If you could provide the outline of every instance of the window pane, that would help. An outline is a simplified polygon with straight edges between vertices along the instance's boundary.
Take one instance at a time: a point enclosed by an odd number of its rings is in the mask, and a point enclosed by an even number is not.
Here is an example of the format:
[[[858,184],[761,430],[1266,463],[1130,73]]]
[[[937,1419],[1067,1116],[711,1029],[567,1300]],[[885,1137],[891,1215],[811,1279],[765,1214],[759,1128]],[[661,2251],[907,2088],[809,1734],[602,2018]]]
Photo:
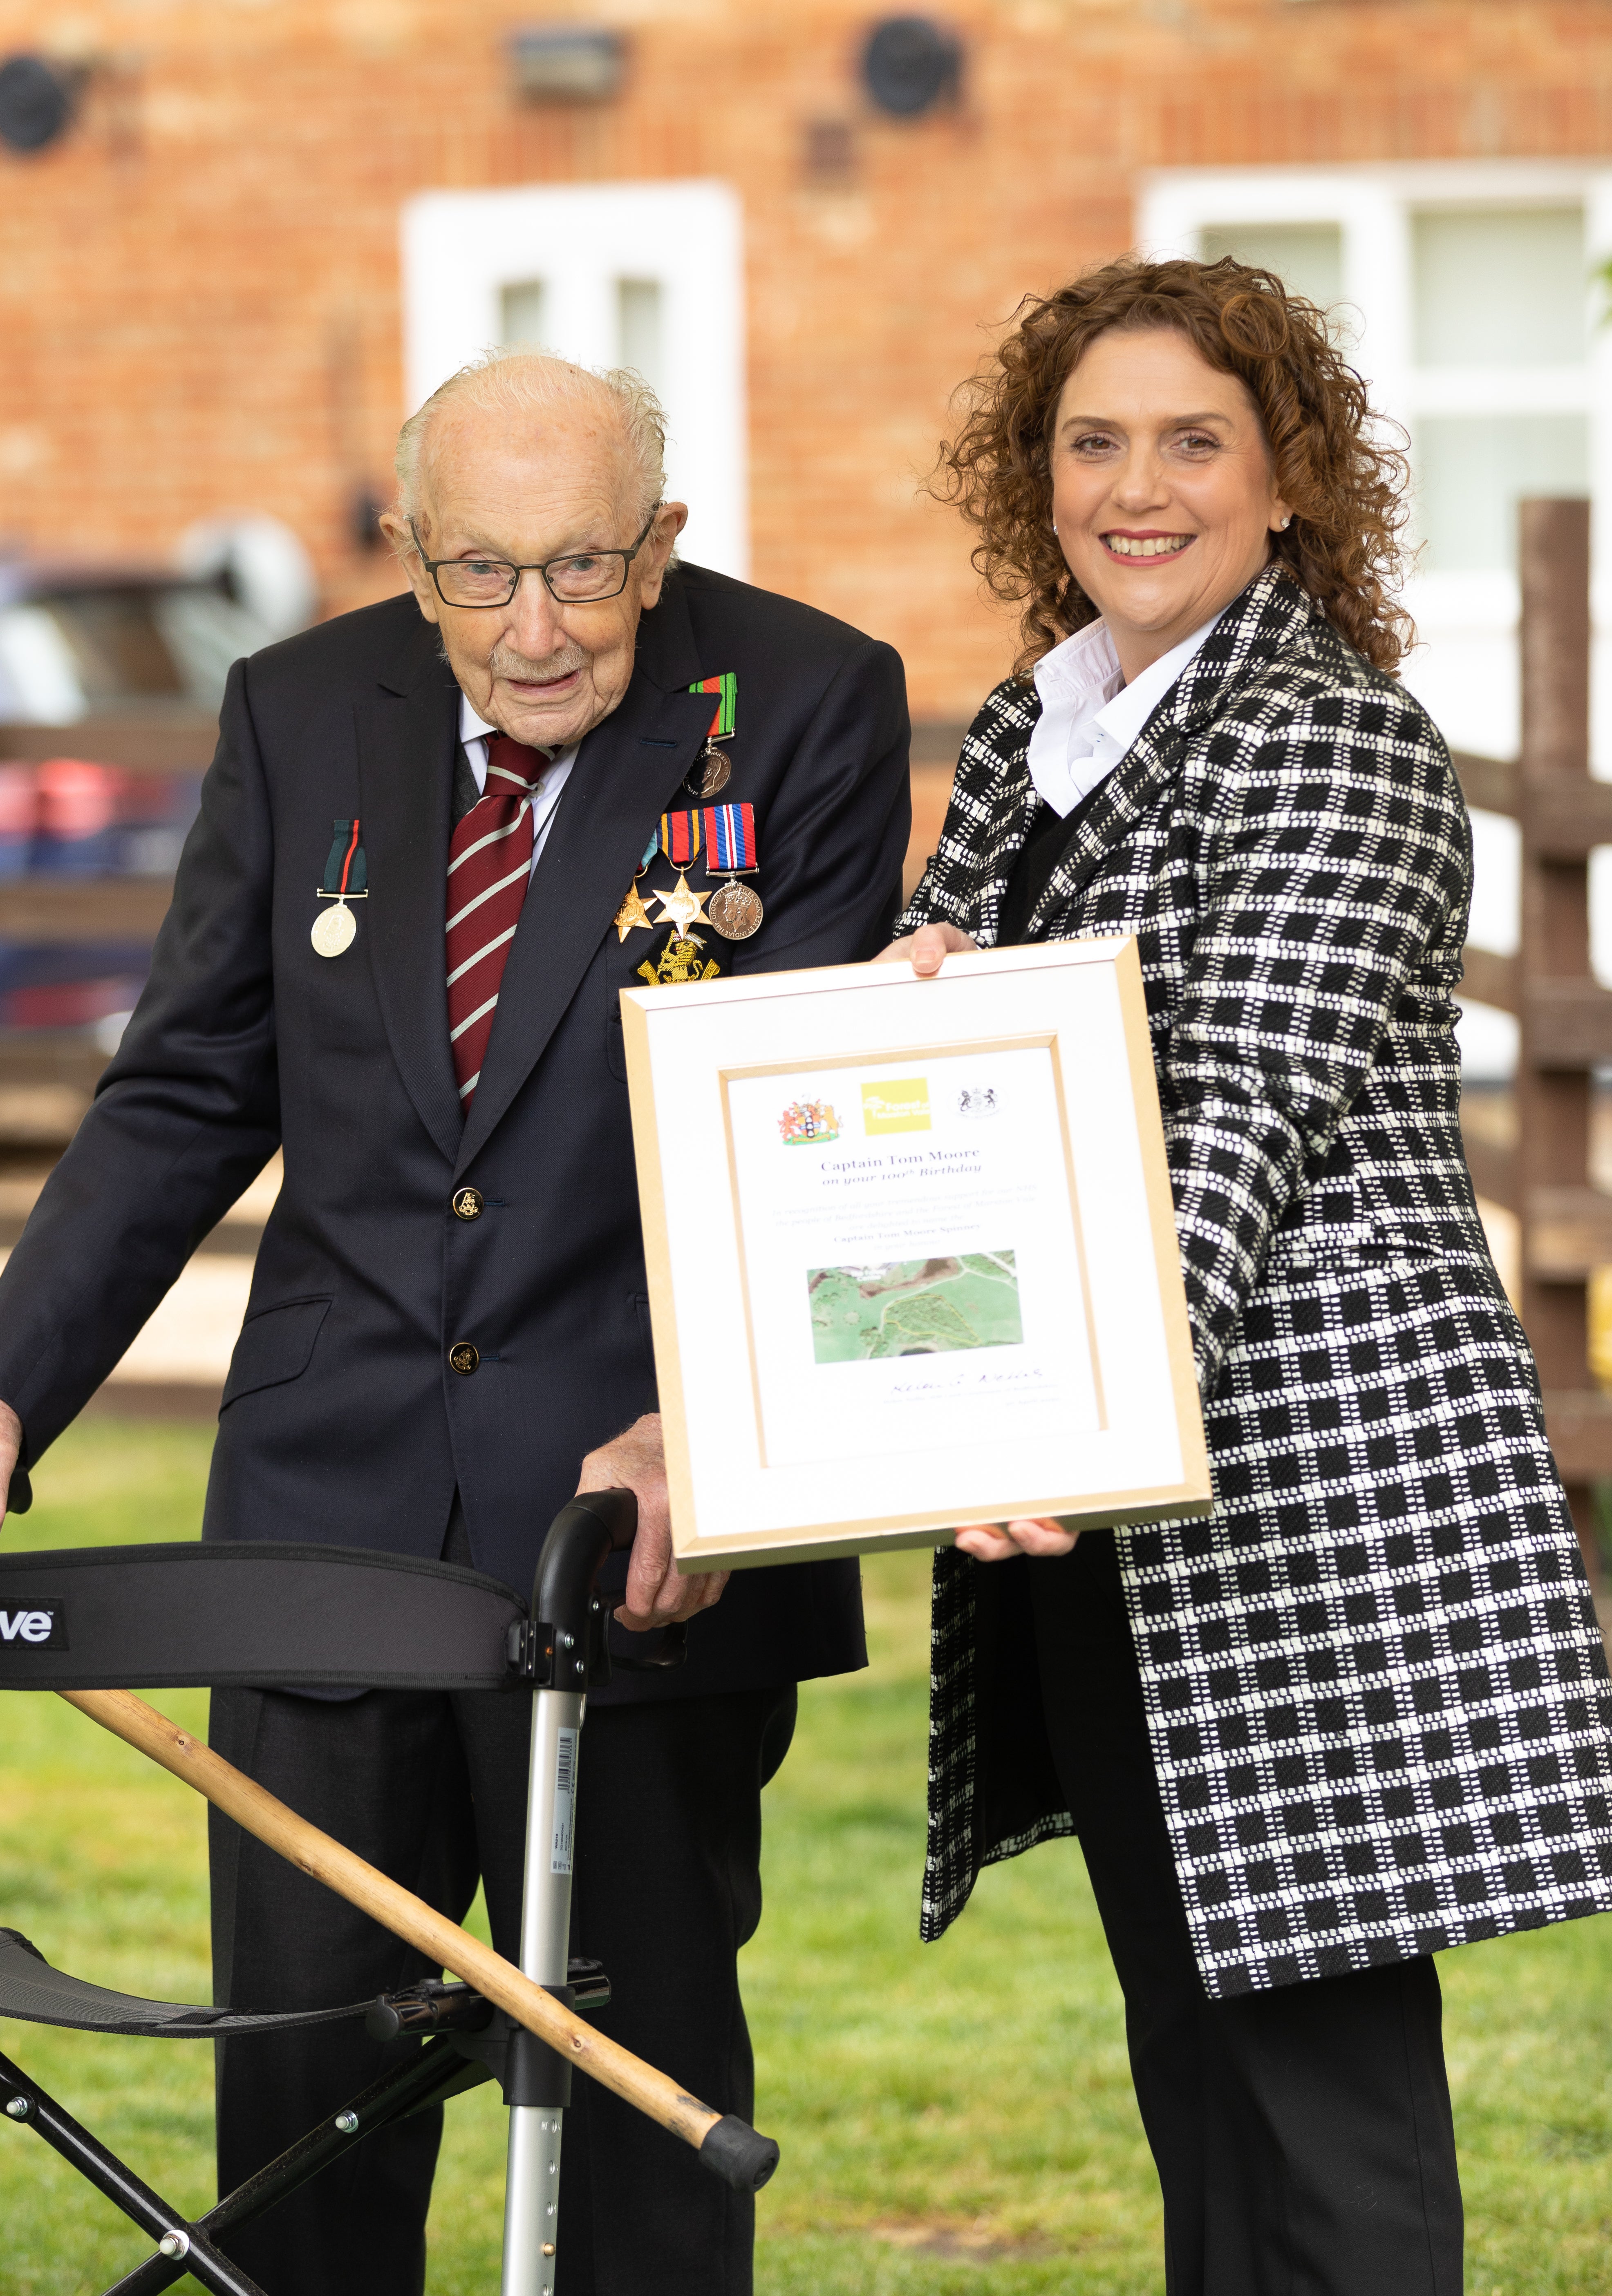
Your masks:
[[[1326,308],[1337,301],[1342,294],[1342,227],[1330,224],[1266,224],[1242,226],[1219,225],[1205,226],[1200,235],[1203,259],[1212,262],[1227,256],[1275,271],[1290,291]]]
[[[621,279],[617,282],[619,364],[637,373],[653,389],[659,390],[662,353],[662,291],[658,281]]]
[[[539,280],[507,283],[501,289],[501,344],[512,348],[539,348],[542,345],[545,295],[544,283]]]
[[[1583,362],[1586,353],[1588,276],[1581,208],[1424,213],[1412,217],[1416,357],[1424,365],[1526,365]]]
[[[1516,564],[1517,502],[1530,495],[1583,495],[1589,490],[1588,423],[1582,415],[1430,416],[1417,422],[1415,433],[1418,529],[1427,545],[1419,565],[1427,571],[1511,570]]]

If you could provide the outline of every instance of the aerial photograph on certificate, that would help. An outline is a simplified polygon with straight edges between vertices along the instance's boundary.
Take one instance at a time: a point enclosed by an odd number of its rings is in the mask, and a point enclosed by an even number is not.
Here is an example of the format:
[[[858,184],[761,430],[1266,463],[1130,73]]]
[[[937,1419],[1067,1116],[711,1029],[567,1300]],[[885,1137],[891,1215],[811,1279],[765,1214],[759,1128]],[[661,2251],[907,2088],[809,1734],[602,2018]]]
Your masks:
[[[835,1266],[807,1272],[815,1360],[818,1365],[859,1362],[1021,1344],[1024,1340],[1015,1252],[1000,1250],[862,1266]]]

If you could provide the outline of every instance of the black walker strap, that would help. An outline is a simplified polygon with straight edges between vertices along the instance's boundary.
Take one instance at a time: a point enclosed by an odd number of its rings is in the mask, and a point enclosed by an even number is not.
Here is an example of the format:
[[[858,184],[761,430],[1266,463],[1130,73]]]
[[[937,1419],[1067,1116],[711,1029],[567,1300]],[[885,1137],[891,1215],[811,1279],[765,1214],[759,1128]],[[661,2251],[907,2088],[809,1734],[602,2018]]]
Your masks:
[[[459,1566],[358,1549],[288,1542],[188,1542],[0,1554],[0,1691],[241,1686],[498,1689],[514,1685],[508,1645],[528,1615],[525,1599],[490,1578]]]
[[[253,2013],[197,2005],[172,2004],[122,1995],[82,1980],[50,1965],[27,1939],[14,1930],[0,1930],[0,2017],[28,2022],[129,2037],[207,2039],[282,2030],[364,2017],[374,2005],[370,2001],[325,2010],[276,2013]]]

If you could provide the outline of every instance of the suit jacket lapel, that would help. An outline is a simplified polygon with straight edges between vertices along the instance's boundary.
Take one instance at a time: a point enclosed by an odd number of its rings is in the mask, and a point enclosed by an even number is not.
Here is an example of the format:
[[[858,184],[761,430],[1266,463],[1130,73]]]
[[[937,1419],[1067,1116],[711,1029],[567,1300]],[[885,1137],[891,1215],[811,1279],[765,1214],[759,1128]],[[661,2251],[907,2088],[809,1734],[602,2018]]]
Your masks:
[[[1273,565],[1263,570],[1231,605],[1155,711],[1123,760],[1106,777],[1036,904],[1025,931],[1033,938],[1079,894],[1107,852],[1130,834],[1151,809],[1163,785],[1174,775],[1189,740],[1220,707],[1227,687],[1276,657],[1312,613],[1311,603],[1293,580]]]
[[[700,750],[712,715],[711,698],[686,691],[697,677],[727,666],[699,661],[687,613],[673,581],[659,606],[640,623],[637,665],[623,702],[581,745],[524,904],[500,988],[498,1007],[480,1081],[457,1151],[457,1170],[466,1169],[539,1060],[614,917],[661,813],[669,805]]]
[[[1108,850],[1123,840],[1147,814],[1161,785],[1173,771],[1184,743],[1163,707],[1154,716],[1119,765],[1109,773],[1072,835],[1071,842],[1045,885],[1026,926],[1026,938],[1038,938],[1051,916],[1066,906],[1084,885]]]
[[[374,697],[356,709],[363,831],[372,895],[360,914],[360,929],[369,944],[373,973],[393,1056],[421,1120],[450,1163],[458,1152],[463,1122],[448,1043],[443,943],[452,763],[458,724],[458,688],[437,649],[437,632],[421,619],[418,642]]]
[[[998,750],[998,782],[979,882],[975,923],[975,938],[985,947],[996,944],[1001,908],[1016,860],[1030,832],[1039,800],[1026,766],[1028,734],[1015,750]],[[1040,714],[1040,698],[1032,690],[1030,724],[1032,730]]]

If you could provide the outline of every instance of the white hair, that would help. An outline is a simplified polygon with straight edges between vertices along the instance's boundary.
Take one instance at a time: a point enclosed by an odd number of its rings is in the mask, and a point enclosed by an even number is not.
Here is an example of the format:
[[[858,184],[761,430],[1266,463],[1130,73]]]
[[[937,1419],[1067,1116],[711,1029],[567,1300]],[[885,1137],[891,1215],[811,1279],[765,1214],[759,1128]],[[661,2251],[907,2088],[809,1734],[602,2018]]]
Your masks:
[[[599,413],[618,425],[634,504],[634,525],[643,523],[664,496],[665,415],[651,387],[631,369],[593,370],[547,353],[512,348],[490,349],[446,380],[401,427],[395,453],[399,513],[411,521],[420,511],[421,476],[436,418],[455,406],[504,413],[515,417],[544,417],[563,409]]]

